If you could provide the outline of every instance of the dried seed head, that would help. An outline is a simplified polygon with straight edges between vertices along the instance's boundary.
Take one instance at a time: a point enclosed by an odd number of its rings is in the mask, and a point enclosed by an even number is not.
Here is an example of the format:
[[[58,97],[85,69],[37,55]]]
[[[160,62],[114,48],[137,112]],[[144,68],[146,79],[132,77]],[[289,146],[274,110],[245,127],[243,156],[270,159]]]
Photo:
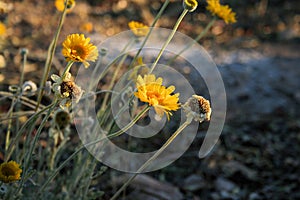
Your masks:
[[[203,97],[202,96],[194,95],[192,97],[188,99],[188,100],[182,107],[186,113],[187,117],[192,117],[195,121],[199,121],[200,123],[204,121],[208,121],[210,120],[211,112],[210,102]]]
[[[64,97],[71,98],[75,98],[73,99],[77,102],[80,99],[82,95],[82,91],[80,87],[75,84],[75,82],[71,81],[63,81],[61,84],[61,95],[63,95]]]

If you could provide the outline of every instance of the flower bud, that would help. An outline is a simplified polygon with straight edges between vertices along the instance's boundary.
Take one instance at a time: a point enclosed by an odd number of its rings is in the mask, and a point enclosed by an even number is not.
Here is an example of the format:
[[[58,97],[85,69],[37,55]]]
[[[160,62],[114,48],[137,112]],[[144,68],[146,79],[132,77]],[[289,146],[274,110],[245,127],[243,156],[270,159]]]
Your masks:
[[[187,11],[192,12],[197,8],[198,4],[197,0],[184,0],[183,3],[183,5],[184,9],[189,10]]]
[[[23,94],[24,94],[28,96],[32,96],[36,93],[38,88],[37,89],[37,85],[33,82],[29,80],[29,81],[24,82],[24,84],[22,86],[22,90]]]

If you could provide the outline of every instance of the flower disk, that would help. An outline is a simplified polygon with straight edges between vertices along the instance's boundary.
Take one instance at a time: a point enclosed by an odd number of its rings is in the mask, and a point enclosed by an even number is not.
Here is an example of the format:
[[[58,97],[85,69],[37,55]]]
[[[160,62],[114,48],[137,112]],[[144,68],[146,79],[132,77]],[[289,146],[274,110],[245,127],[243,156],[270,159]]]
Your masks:
[[[5,162],[0,165],[0,181],[5,182],[3,183],[8,183],[16,181],[20,179],[20,175],[22,171],[22,169],[20,169],[19,164],[14,161],[8,161],[10,162]]]
[[[98,51],[97,47],[90,43],[90,38],[84,38],[86,37],[82,34],[71,34],[73,35],[69,35],[63,43],[63,48],[62,53],[66,59],[67,61],[82,62],[86,68],[90,66],[89,65],[88,61],[96,61],[96,60],[98,56]]]
[[[214,15],[218,16],[219,17],[224,20],[226,24],[233,23],[237,22],[235,17],[236,13],[232,11],[230,7],[227,5],[221,5],[219,1],[220,0],[207,0],[208,6],[205,8],[209,11]]]
[[[179,98],[179,93],[177,93],[173,95],[170,93],[174,93],[175,87],[171,86],[167,88],[166,87],[162,85],[163,79],[159,77],[157,80],[154,74],[148,74],[150,75],[145,75],[143,79],[140,75],[139,75],[137,79],[136,88],[137,86],[138,91],[133,94],[140,100],[140,101],[148,103],[149,105],[154,107],[156,113],[161,117],[166,113],[168,120],[170,115],[172,115],[173,114],[169,111],[176,111],[180,106],[179,102],[178,104]]]
[[[129,28],[130,28],[134,35],[138,37],[142,37],[147,35],[149,31],[149,27],[142,23],[134,21],[132,21],[128,23]]]

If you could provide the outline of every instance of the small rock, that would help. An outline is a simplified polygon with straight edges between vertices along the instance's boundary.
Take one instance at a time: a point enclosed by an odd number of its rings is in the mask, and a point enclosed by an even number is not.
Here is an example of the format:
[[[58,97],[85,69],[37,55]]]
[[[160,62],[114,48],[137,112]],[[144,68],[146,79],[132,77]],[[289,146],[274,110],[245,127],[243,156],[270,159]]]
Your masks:
[[[215,186],[218,191],[224,191],[231,192],[235,190],[235,189],[239,187],[236,184],[229,180],[225,178],[221,177],[219,177],[215,182]]]
[[[231,175],[237,172],[239,172],[243,175],[249,180],[256,180],[257,178],[257,172],[251,169],[239,162],[235,161],[228,161],[223,167],[223,171],[227,173],[229,175]]]
[[[194,174],[189,176],[184,180],[183,187],[184,189],[190,191],[196,191],[205,187],[206,184],[204,179],[199,175]]]

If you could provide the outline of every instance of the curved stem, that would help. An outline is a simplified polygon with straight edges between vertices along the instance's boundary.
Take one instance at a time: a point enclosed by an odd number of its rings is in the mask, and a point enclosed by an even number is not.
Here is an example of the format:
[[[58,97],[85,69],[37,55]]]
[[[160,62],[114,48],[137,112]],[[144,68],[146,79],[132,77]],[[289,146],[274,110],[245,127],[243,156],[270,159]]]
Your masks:
[[[188,118],[173,134],[164,144],[157,152],[142,165],[133,176],[126,181],[123,185],[113,196],[110,200],[115,200],[120,194],[123,190],[127,188],[127,187],[136,176],[140,173],[155,159],[163,152],[182,131],[187,126],[191,123],[191,118]]]
[[[150,70],[149,73],[152,73],[159,60],[163,53],[166,48],[172,39],[176,32],[181,22],[185,16],[188,12],[188,10],[186,9],[184,9],[173,28],[172,32],[169,36],[167,40],[164,44],[159,53],[155,61],[152,65]]]

